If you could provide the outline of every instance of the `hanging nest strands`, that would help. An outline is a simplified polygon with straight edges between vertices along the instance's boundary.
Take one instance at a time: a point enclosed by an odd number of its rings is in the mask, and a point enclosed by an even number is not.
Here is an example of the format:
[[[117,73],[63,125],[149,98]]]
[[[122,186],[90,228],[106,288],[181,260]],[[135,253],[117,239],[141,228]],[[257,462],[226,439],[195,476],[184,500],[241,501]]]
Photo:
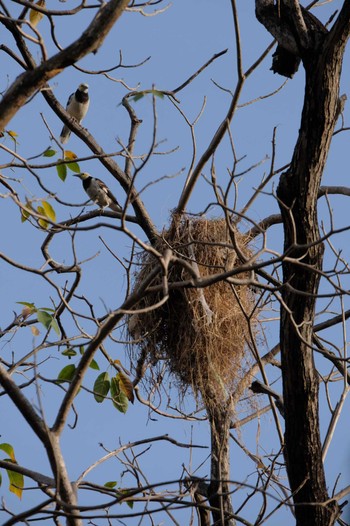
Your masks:
[[[190,385],[196,394],[200,393],[206,405],[223,403],[242,377],[246,363],[246,342],[249,330],[245,312],[249,317],[255,305],[253,293],[247,285],[234,286],[226,281],[220,281],[205,288],[170,288],[168,301],[152,311],[152,306],[159,302],[163,296],[162,292],[149,293],[144,296],[137,306],[138,309],[151,308],[148,312],[139,313],[129,316],[128,330],[130,339],[141,338],[135,345],[143,352],[147,352],[151,361],[166,360],[171,373],[175,374],[184,391]],[[202,278],[239,267],[240,263],[233,245],[226,222],[222,219],[201,219],[183,218],[176,221],[175,228],[166,233],[156,248],[162,253],[167,243],[176,255],[187,261]],[[151,254],[147,252],[140,256],[141,269],[135,277],[134,290],[138,287],[154,268],[159,265],[158,260]],[[169,269],[168,284],[188,280],[192,277],[187,269],[179,264],[173,264]],[[235,243],[245,258],[250,258],[251,254],[247,246],[250,239],[235,231]],[[159,275],[151,285],[161,285],[162,276],[160,271]],[[243,280],[249,276],[240,272],[237,277]]]

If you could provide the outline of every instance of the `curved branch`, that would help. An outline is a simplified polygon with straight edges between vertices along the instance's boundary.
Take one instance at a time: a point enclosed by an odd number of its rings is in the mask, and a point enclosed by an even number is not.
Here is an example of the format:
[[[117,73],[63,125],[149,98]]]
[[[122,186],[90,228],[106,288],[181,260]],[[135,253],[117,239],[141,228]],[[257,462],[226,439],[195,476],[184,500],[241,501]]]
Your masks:
[[[7,393],[28,424],[41,441],[47,452],[51,467],[56,478],[56,484],[59,484],[63,508],[66,504],[69,511],[72,505],[76,505],[76,496],[70,483],[59,445],[58,439],[50,430],[42,418],[37,413],[30,402],[23,394],[4,367],[0,363],[0,383]],[[81,526],[81,522],[74,513],[71,518],[66,521],[71,526]]]
[[[147,277],[144,282],[140,285],[135,293],[130,294],[121,307],[110,314],[99,328],[95,336],[86,349],[78,365],[73,379],[69,386],[65,396],[59,409],[57,415],[52,431],[57,438],[63,429],[66,420],[75,397],[79,391],[82,382],[96,351],[102,343],[108,336],[127,311],[139,302],[140,298],[159,271],[157,266]]]
[[[130,0],[111,0],[102,6],[89,26],[76,41],[63,50],[36,67],[33,63],[29,65],[30,69],[21,74],[14,82],[6,92],[0,104],[0,131],[2,131],[17,112],[35,92],[39,90],[51,79],[58,75],[62,70],[78,61],[90,53],[95,51],[99,48],[117,20],[124,11]],[[15,31],[15,23],[4,19],[4,17],[0,17],[0,21],[5,25],[12,25],[12,31]]]
[[[47,477],[47,476],[35,471],[26,468],[18,464],[4,460],[0,460],[0,468],[1,468],[19,473],[25,476],[30,478],[36,482],[41,485],[45,485],[53,488],[56,487],[56,483],[55,479],[51,477]]]

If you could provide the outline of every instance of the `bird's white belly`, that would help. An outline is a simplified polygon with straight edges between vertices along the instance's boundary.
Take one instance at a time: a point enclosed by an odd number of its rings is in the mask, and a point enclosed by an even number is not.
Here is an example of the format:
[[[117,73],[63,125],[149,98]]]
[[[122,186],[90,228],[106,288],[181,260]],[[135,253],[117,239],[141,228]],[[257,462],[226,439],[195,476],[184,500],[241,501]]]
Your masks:
[[[89,100],[87,103],[83,104],[76,101],[73,101],[69,106],[67,109],[69,109],[69,113],[75,118],[79,121],[81,121],[87,113],[89,105]]]
[[[97,182],[94,180],[92,180],[90,185],[87,191],[88,194],[91,199],[102,208],[108,206],[110,202],[110,200],[106,193],[103,189],[101,189]]]

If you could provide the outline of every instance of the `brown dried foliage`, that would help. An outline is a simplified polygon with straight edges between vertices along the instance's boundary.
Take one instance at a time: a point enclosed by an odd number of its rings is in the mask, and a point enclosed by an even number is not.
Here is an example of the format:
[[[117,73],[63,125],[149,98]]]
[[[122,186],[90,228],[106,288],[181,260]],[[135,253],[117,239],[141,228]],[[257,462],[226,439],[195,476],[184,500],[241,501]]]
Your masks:
[[[248,337],[248,325],[243,310],[249,317],[255,305],[253,293],[247,285],[234,286],[226,281],[221,281],[205,288],[182,288],[170,289],[168,302],[153,310],[152,306],[163,298],[163,292],[148,293],[139,303],[138,308],[151,308],[148,312],[132,315],[129,320],[129,333],[130,339],[142,334],[141,340],[134,344],[142,350],[146,349],[152,362],[162,359],[167,360],[169,371],[175,375],[184,389],[191,386],[195,394],[200,393],[206,405],[224,403],[236,385],[243,376],[246,363],[246,341]],[[202,278],[241,266],[235,251],[225,219],[203,219],[183,218],[174,222],[175,226],[165,234],[157,249],[162,252],[166,246],[170,246],[174,253],[190,262],[199,273]],[[135,277],[134,290],[155,266],[160,264],[154,256],[146,252],[140,256],[141,269]],[[182,265],[174,264],[169,270],[168,280],[170,284],[190,279],[190,273]],[[247,246],[249,239],[236,231],[234,231],[235,244],[248,260],[251,254]],[[151,285],[161,284],[161,274]],[[247,274],[242,273],[237,276],[242,279],[247,278]]]

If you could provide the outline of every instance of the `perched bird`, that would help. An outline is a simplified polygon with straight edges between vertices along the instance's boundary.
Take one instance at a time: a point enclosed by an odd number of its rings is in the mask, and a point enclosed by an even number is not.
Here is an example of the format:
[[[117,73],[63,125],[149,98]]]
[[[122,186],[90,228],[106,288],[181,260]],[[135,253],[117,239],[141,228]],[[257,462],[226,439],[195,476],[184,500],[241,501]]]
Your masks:
[[[69,97],[66,108],[67,112],[73,117],[80,123],[85,116],[88,110],[90,101],[88,91],[88,85],[83,83],[79,85],[78,89],[73,93]],[[60,142],[63,144],[67,143],[69,138],[71,134],[71,130],[64,124],[60,136]]]
[[[102,209],[108,207],[114,211],[121,212],[122,209],[117,200],[110,190],[105,184],[102,180],[93,177],[88,173],[84,172],[86,173],[74,174],[74,176],[79,177],[82,181],[83,187],[87,194],[91,199],[94,202]]]

